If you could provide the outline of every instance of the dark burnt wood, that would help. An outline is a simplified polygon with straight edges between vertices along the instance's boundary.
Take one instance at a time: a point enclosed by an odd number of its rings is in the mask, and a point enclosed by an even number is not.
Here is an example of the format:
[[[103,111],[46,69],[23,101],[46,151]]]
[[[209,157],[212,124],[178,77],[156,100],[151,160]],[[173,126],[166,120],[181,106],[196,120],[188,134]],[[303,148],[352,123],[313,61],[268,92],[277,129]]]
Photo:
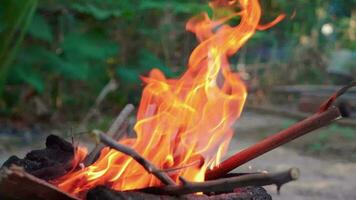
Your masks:
[[[39,150],[34,150],[28,153],[25,158],[21,159],[16,156],[11,156],[8,160],[4,162],[2,168],[5,167],[9,168],[11,165],[15,165],[23,167],[25,171],[39,178],[46,180],[54,179],[64,175],[73,167],[72,163],[74,156],[74,148],[72,144],[57,136],[53,135],[49,135],[46,140],[46,148]]]
[[[272,200],[271,196],[266,192],[266,190],[261,187],[246,187],[235,189],[235,191],[228,193],[212,195],[208,196],[209,195],[199,195],[193,194],[178,196],[161,195],[157,195],[134,191],[121,192],[115,191],[105,187],[96,187],[88,192],[87,196],[87,200],[129,200],[127,199],[134,200]]]

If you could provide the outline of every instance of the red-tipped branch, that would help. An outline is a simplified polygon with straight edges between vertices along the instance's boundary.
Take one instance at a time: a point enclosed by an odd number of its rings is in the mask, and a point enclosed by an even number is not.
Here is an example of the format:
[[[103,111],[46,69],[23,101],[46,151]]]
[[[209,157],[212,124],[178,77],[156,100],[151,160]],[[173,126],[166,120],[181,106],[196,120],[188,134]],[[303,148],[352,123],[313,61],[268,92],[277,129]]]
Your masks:
[[[206,175],[206,179],[209,180],[215,179],[223,176],[234,169],[259,156],[303,135],[317,129],[327,125],[336,120],[342,118],[338,108],[333,107],[323,112],[315,114],[308,118],[292,126],[257,143],[237,153],[226,160],[211,170],[207,171]]]

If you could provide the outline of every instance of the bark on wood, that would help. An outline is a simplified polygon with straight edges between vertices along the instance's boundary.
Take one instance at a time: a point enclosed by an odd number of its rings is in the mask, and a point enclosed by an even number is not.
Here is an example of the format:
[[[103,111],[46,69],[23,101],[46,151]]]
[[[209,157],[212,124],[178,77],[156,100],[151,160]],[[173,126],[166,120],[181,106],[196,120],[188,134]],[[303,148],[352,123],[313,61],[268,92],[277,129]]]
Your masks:
[[[188,182],[182,185],[177,185],[173,186],[171,185],[159,187],[146,188],[139,191],[155,194],[166,195],[179,195],[190,194],[198,192],[209,193],[215,192],[216,193],[227,192],[231,192],[236,188],[250,186],[258,186],[273,185],[277,185],[278,190],[284,184],[291,181],[299,179],[299,169],[295,168],[292,168],[286,171],[275,173],[260,173],[244,175],[239,176],[235,177],[225,178],[213,180],[202,182]]]
[[[43,180],[25,172],[22,168],[14,165],[9,168],[4,168],[0,170],[0,199],[15,200],[24,200],[22,199],[31,200],[79,200],[79,199],[69,194],[64,192],[52,185]]]

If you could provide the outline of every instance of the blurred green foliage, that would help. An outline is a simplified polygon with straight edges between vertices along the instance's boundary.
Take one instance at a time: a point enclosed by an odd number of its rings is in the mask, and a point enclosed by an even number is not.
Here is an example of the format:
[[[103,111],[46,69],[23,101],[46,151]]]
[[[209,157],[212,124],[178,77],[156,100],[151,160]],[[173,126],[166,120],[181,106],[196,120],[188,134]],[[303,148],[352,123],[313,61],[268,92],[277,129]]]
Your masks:
[[[117,79],[120,84],[120,91],[111,98],[123,103],[130,98],[134,101],[138,101],[138,87],[141,83],[139,76],[144,74],[154,67],[161,69],[168,76],[176,76],[178,70],[167,66],[160,57],[165,57],[166,62],[174,55],[168,51],[171,32],[180,38],[184,30],[184,21],[190,16],[207,9],[207,5],[199,2],[181,1],[163,1],[153,0],[147,1],[109,0],[101,1],[97,0],[69,1],[49,1],[4,0],[1,4],[0,13],[1,52],[1,60],[0,105],[2,114],[12,114],[24,111],[24,107],[29,106],[28,97],[38,96],[50,107],[52,113],[62,109],[66,110],[83,108],[84,111],[91,105],[102,88],[111,79]],[[178,23],[172,25],[170,20],[164,21],[168,18],[179,18]],[[184,62],[177,62],[175,66]],[[25,41],[21,40],[25,35]]]
[[[38,98],[48,107],[51,115],[60,112],[70,112],[74,109],[78,111],[74,115],[86,110],[94,101],[99,92],[111,78],[119,82],[119,90],[110,96],[108,101],[123,103],[127,101],[138,102],[141,85],[140,75],[144,75],[154,67],[161,69],[168,77],[178,76],[184,68],[189,54],[196,43],[193,35],[185,32],[185,22],[192,16],[203,11],[209,11],[207,1],[169,0],[80,0],[74,1],[38,0],[0,0],[0,108],[2,114],[11,115],[27,112],[31,113],[31,99]],[[348,31],[351,18],[355,17],[351,9],[356,1],[318,0],[313,1],[305,0],[296,1],[266,0],[261,2],[264,10],[262,22],[268,22],[282,12],[287,13],[287,18],[271,30],[257,33],[245,48],[244,60],[247,64],[269,62],[271,67],[256,71],[261,74],[261,82],[267,85],[286,79],[285,83],[301,80],[306,82],[319,83],[323,82],[325,67],[318,58],[336,45],[355,50],[355,43],[351,41]],[[324,23],[332,23],[336,31],[330,36],[321,36],[320,30]],[[291,68],[270,62],[278,60],[295,65],[295,71],[287,77],[280,73],[287,73]],[[311,46],[296,48],[305,38]],[[239,55],[231,60],[234,64],[243,57]],[[294,56],[300,54],[299,58]]]

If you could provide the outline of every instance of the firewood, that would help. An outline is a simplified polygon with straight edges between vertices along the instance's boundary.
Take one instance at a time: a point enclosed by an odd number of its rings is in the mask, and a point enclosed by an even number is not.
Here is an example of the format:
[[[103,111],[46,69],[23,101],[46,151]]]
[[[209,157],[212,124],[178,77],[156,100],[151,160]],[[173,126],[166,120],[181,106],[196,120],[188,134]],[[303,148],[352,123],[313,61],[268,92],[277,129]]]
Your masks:
[[[195,194],[191,194],[178,196],[160,195],[151,194],[138,191],[116,191],[106,187],[100,186],[90,190],[87,194],[86,199],[89,200],[123,200],[127,199],[134,200],[143,200],[141,199],[150,200],[219,200],[223,199],[230,200],[248,200],[255,199],[272,200],[271,196],[267,193],[265,189],[261,187],[253,187],[249,186],[249,187],[238,188],[231,192],[227,193],[210,195],[200,194],[199,195]]]
[[[234,177],[224,178],[214,180],[210,180],[202,182],[193,182],[185,181],[185,184],[181,185],[170,185],[166,186],[158,187],[145,188],[139,191],[148,193],[164,195],[179,195],[190,194],[198,192],[209,193],[213,193],[228,192],[232,191],[236,188],[250,186],[255,186],[276,185],[278,190],[284,184],[298,179],[300,174],[298,168],[292,168],[286,171],[274,173],[259,173],[243,175],[238,176]]]
[[[9,168],[2,168],[0,171],[0,199],[15,200],[20,200],[24,199],[29,200],[79,200],[78,198],[71,195],[59,189],[43,180],[36,177],[24,171],[23,168],[14,165]]]
[[[125,145],[119,143],[114,140],[107,135],[100,131],[96,130],[92,131],[97,135],[100,141],[101,142],[106,145],[110,147],[131,157],[142,166],[148,172],[152,174],[157,178],[163,183],[167,185],[176,185],[174,181],[164,172],[154,165],[154,164],[147,160],[137,152],[133,149]]]
[[[46,148],[38,150],[33,150],[27,153],[25,157],[21,159],[16,156],[12,156],[3,163],[2,167],[6,167],[8,168],[12,165],[16,165],[24,168],[25,171],[39,178],[46,180],[54,179],[64,175],[73,168],[74,148],[71,143],[66,141],[60,137],[53,135],[49,135],[46,139]]]
[[[120,113],[115,120],[109,129],[107,133],[108,136],[113,138],[115,140],[119,140],[124,134],[127,128],[128,124],[127,120],[134,109],[134,106],[131,104],[127,104]],[[101,150],[106,146],[102,144],[98,144],[88,155],[83,162],[84,166],[88,166],[95,162],[99,155],[101,151]]]

